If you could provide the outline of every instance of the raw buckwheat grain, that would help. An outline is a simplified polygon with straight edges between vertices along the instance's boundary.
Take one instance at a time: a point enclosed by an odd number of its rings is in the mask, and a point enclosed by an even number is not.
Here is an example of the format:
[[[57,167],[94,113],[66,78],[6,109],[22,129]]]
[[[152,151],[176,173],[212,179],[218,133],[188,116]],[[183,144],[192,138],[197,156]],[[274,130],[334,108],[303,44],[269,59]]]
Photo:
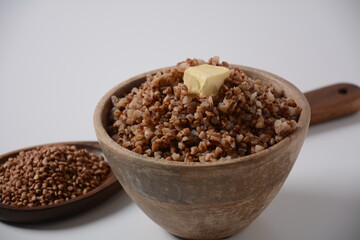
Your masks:
[[[74,146],[62,145],[48,146],[38,147],[34,149],[20,152],[17,156],[8,159],[4,164],[0,165],[0,201],[4,204],[22,207],[29,207],[51,205],[66,201],[84,194],[90,191],[100,185],[110,172],[110,168],[102,156],[98,156],[84,149],[78,149]]]

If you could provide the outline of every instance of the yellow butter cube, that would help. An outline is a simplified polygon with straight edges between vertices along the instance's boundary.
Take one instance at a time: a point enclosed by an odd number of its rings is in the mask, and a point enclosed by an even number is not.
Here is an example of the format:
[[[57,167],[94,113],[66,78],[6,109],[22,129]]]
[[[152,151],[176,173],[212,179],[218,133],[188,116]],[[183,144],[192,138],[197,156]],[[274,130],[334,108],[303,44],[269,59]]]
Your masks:
[[[224,80],[230,76],[230,71],[228,68],[212,65],[205,64],[193,67],[190,67],[185,70],[183,80],[188,89],[188,92],[192,94],[197,94],[200,96],[215,96],[224,82]]]

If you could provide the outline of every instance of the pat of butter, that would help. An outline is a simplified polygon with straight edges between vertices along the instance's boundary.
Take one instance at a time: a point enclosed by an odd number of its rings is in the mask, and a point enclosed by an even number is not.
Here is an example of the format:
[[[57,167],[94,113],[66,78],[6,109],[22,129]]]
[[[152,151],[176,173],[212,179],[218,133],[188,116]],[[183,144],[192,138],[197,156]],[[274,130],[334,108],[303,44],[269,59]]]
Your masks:
[[[188,89],[188,93],[197,94],[201,96],[215,96],[224,82],[224,80],[230,76],[230,71],[228,68],[212,65],[205,64],[193,67],[190,67],[185,70],[183,80]]]

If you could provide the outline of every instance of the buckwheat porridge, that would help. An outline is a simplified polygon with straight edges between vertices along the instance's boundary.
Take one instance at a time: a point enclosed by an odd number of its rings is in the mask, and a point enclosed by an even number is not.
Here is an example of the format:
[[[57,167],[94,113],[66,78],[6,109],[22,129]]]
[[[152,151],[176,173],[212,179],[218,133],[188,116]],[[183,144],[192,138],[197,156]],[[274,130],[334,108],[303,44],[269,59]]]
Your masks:
[[[282,92],[277,90],[270,84],[263,83],[258,79],[253,79],[246,75],[239,67],[230,65],[226,62],[220,62],[218,57],[213,57],[207,62],[197,59],[188,59],[169,69],[165,69],[152,76],[147,76],[145,82],[124,96],[111,96],[113,107],[111,111],[109,133],[118,144],[136,153],[159,159],[186,162],[210,162],[240,157],[261,151],[277,143],[294,131],[301,109],[294,100],[285,97]],[[205,64],[224,67],[229,73],[229,77],[225,78],[217,93],[212,96],[203,96],[189,91],[189,87],[184,82],[184,72],[188,69]]]

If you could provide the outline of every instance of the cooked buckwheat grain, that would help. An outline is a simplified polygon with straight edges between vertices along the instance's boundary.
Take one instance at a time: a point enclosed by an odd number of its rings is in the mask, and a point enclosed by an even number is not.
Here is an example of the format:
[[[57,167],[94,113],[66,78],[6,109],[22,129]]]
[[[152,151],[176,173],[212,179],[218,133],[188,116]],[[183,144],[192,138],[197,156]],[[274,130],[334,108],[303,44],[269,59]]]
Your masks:
[[[113,107],[110,116],[112,124],[109,128],[109,133],[116,142],[122,146],[139,154],[160,159],[188,162],[206,162],[239,157],[261,151],[279,142],[296,128],[296,122],[301,110],[295,101],[284,96],[282,92],[278,91],[270,84],[263,84],[261,80],[248,77],[239,67],[230,65],[225,62],[220,63],[218,57],[213,57],[207,62],[197,59],[189,59],[179,63],[171,69],[165,69],[154,76],[150,75],[146,77],[146,81],[138,88],[134,88],[125,96],[112,96]],[[188,67],[200,65],[206,63],[230,68],[231,76],[227,78],[215,97],[202,97],[188,94],[187,88],[183,82],[183,74]]]

